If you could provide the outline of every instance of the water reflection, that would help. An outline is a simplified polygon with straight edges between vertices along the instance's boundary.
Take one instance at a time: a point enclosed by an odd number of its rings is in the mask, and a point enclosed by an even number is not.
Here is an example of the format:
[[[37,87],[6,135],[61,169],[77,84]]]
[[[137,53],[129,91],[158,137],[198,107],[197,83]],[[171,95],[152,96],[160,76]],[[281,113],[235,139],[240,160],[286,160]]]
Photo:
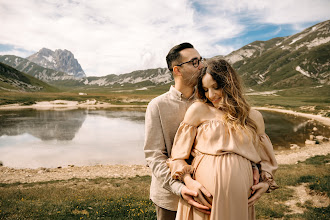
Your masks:
[[[305,140],[310,138],[310,134],[315,136],[320,135],[327,137],[330,137],[330,128],[316,121],[306,119],[306,118],[294,116],[292,115],[273,112],[261,111],[265,121],[266,132],[269,136],[274,146],[274,149],[289,149],[290,144],[296,144],[299,146],[304,146]],[[316,131],[312,131],[315,126]]]
[[[34,110],[0,111],[0,160],[8,167],[30,168],[66,166],[71,164],[78,165],[113,164],[145,164],[143,149],[144,135],[144,119],[145,109],[122,109],[100,110],[81,110],[59,111],[38,111]],[[330,132],[329,128],[319,123],[308,120],[304,118],[278,113],[262,111],[264,117],[266,126],[266,131],[272,141],[275,149],[285,148],[289,150],[290,144],[297,144],[302,147],[306,139],[309,139],[309,134],[320,135],[330,138]],[[315,126],[318,131],[312,131]]]
[[[0,111],[0,118],[1,127],[0,132],[0,159],[5,166],[14,167],[30,167],[28,168],[67,166],[71,164],[78,165],[113,164],[145,164],[143,149],[144,135],[144,111],[121,111],[93,110],[55,111]]]
[[[49,140],[72,140],[82,125],[86,117],[84,111],[77,110],[73,111],[50,111],[22,110],[20,111],[2,111],[0,117],[0,136],[6,135],[9,136],[16,136],[27,133],[44,141]]]

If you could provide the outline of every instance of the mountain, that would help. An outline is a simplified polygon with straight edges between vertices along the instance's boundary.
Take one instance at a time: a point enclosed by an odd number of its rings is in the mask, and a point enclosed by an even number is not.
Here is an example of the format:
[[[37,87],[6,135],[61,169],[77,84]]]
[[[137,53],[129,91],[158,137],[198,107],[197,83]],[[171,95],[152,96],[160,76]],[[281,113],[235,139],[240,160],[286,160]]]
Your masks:
[[[0,91],[31,91],[29,92],[38,91],[50,92],[57,91],[59,90],[51,86],[46,83],[39,80],[27,74],[21,72],[5,64],[0,62]]]
[[[82,80],[85,86],[86,85],[109,86],[122,86],[135,85],[135,87],[151,86],[156,85],[165,84],[169,83],[173,81],[171,72],[166,68],[158,68],[156,69],[151,69],[134,71],[130,73],[118,75],[113,74],[102,77],[88,77]]]
[[[18,70],[26,73],[38,79],[56,86],[66,87],[79,86],[107,86],[114,87],[131,86],[135,87],[144,86],[148,86],[161,84],[165,84],[173,81],[171,74],[166,68],[162,68],[142,70],[134,71],[133,72],[119,75],[111,74],[106,76],[100,77],[86,77],[79,79],[73,76],[66,73],[43,67],[29,60],[19,57],[12,55],[0,55],[0,61]]]
[[[301,32],[291,36],[274,38],[267,41],[255,41],[225,56],[215,56],[228,60],[241,76],[246,87],[258,90],[281,89],[305,86],[315,86],[330,85],[330,21],[325,21],[306,29]],[[148,89],[145,87],[160,85],[165,85],[173,82],[172,74],[165,68],[160,68],[134,71],[130,73],[118,75],[113,74],[100,77],[86,77],[77,61],[71,52],[59,50],[53,51],[43,48],[37,53],[25,59],[19,57],[8,55],[0,56],[0,61],[19,70],[51,84],[62,87],[96,87],[125,88]],[[49,69],[50,68],[61,67],[62,72],[58,70]],[[68,71],[71,75],[64,73]],[[39,66],[40,65],[46,66],[47,68]],[[72,71],[76,68],[76,72]]]
[[[76,80],[77,78],[66,73],[42,67],[26,59],[12,55],[3,55],[1,56],[0,57],[0,62],[1,62],[10,66],[20,71],[28,74],[32,76],[45,82],[49,82],[67,80]]]
[[[330,21],[326,21],[308,28],[292,36],[275,38],[267,41],[256,41],[237,50],[224,57],[229,62],[230,62],[242,77],[246,86],[261,89],[278,89],[302,86],[309,86],[330,85]]]
[[[66,50],[56,49],[55,52],[51,50],[46,48],[43,48],[36,53],[26,58],[29,60],[43,67],[50,69],[56,70],[62,72],[68,73],[68,74],[77,78],[81,78],[86,77],[86,76],[78,61],[74,57],[74,56],[70,51]]]

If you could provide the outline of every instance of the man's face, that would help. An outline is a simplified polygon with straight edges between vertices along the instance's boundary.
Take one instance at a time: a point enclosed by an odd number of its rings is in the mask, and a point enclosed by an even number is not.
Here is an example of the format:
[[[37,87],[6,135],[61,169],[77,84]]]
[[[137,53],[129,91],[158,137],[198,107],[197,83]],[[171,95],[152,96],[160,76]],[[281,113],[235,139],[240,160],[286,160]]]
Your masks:
[[[202,62],[200,62],[198,67],[194,67],[193,63],[191,62],[187,63],[186,63],[180,66],[179,67],[182,74],[184,84],[187,86],[194,87],[197,83],[197,79],[203,66]],[[201,59],[201,57],[197,50],[193,48],[188,48],[181,51],[180,52],[182,59],[182,63],[187,62],[194,59]]]

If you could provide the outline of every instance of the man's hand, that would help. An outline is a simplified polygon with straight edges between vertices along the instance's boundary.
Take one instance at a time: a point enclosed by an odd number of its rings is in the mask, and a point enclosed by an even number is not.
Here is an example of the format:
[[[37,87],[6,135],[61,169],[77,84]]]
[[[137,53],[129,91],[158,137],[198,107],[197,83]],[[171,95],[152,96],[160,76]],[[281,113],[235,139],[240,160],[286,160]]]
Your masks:
[[[252,191],[256,192],[249,198],[248,202],[248,206],[252,206],[253,205],[259,200],[263,193],[264,193],[268,190],[269,186],[269,184],[264,182],[261,182],[256,185],[254,185],[251,187]]]
[[[195,201],[194,198],[195,197],[197,197],[198,193],[194,191],[187,188],[187,186],[184,186],[181,191],[181,195],[184,200],[189,204],[193,206],[198,210],[203,213],[208,214],[210,214],[210,208]]]
[[[252,169],[253,171],[253,185],[257,185],[259,182],[260,177],[259,170],[254,168]],[[252,190],[251,195],[255,193],[255,190]]]
[[[257,185],[259,182],[260,177],[259,170],[254,168],[253,169],[253,185]]]

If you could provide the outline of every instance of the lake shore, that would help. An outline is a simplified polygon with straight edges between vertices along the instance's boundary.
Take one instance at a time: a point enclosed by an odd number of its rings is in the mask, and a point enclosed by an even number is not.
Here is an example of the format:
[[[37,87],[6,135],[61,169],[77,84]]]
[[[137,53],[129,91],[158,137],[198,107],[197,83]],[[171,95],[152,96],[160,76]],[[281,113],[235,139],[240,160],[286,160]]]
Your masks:
[[[288,114],[294,115],[307,118],[310,119],[318,121],[324,124],[325,125],[330,126],[330,118],[324,117],[320,115],[315,115],[306,113],[298,112],[290,110],[284,109],[275,108],[263,107],[253,107],[253,109],[267,111],[271,111]]]
[[[94,166],[72,166],[56,168],[21,169],[5,167],[0,167],[0,183],[15,183],[17,182],[24,183],[43,182],[61,180],[68,180],[74,178],[84,179],[109,178],[123,178],[139,176],[151,175],[150,169],[145,165],[96,165]],[[294,164],[298,162],[317,155],[326,155],[330,153],[330,142],[326,142],[321,144],[302,147],[296,150],[275,151],[275,156],[279,164]]]
[[[47,110],[72,110],[82,108],[90,109],[105,108],[116,108],[120,107],[127,108],[145,108],[148,106],[144,105],[120,104],[121,105],[103,102],[99,102],[95,100],[88,100],[79,102],[77,101],[57,100],[53,100],[55,101],[46,101],[36,102],[36,104],[28,105],[12,104],[4,105],[0,105],[0,110],[26,109]]]
[[[151,175],[150,169],[144,165],[96,165],[94,166],[83,166],[79,167],[73,166],[54,168],[22,169],[18,169],[6,167],[0,167],[0,183],[12,183],[19,182],[23,183],[44,182],[58,180],[67,180],[73,178],[85,179],[106,178],[120,178]],[[299,161],[303,161],[310,157],[318,155],[325,155],[330,153],[330,142],[322,142],[324,143],[313,145],[307,145],[295,150],[291,150],[275,151],[276,158],[279,164],[294,164]],[[303,113],[282,109],[277,109],[262,107],[256,107],[255,109],[260,110],[273,111],[301,116],[310,119],[316,120],[330,127],[330,118],[326,118],[321,116]],[[58,106],[63,106],[62,102],[67,104],[63,107],[71,107],[76,108],[78,103],[76,102],[56,100],[59,102],[43,102],[35,104],[33,108],[42,109],[57,109]],[[87,106],[102,107],[104,105],[95,103],[90,105],[86,103],[78,106]],[[0,109],[11,109],[12,105],[6,107],[4,106],[0,107]],[[19,106],[13,108],[31,108],[31,106]],[[126,106],[120,105],[120,107],[128,107]],[[133,106],[137,108],[141,106]],[[129,107],[133,107],[130,105],[127,106]]]

